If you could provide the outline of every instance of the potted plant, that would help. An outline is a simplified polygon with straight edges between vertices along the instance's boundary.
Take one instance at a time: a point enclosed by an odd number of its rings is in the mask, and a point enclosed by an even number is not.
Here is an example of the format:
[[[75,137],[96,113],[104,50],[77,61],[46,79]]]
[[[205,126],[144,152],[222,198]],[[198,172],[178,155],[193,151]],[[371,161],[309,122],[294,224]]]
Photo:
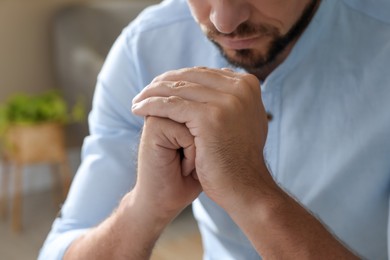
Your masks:
[[[22,93],[16,94],[11,97],[0,106],[0,142],[3,153],[2,157],[4,166],[10,163],[15,165],[13,212],[12,224],[14,231],[21,232],[22,186],[22,173],[21,169],[25,164],[40,163],[45,163],[56,164],[60,166],[63,177],[62,186],[63,198],[65,197],[69,187],[71,176],[68,165],[65,146],[64,125],[76,122],[81,122],[84,118],[84,106],[80,101],[70,109],[58,91],[49,91],[38,95],[30,95]],[[0,206],[0,212],[4,217],[7,206],[7,188],[8,172],[5,172]]]
[[[83,102],[78,102],[70,109],[67,104],[59,92],[52,90],[37,95],[30,95],[23,93],[19,93],[12,96],[0,106],[0,138],[2,138],[2,143],[3,149],[9,157],[21,162],[28,163],[47,161],[52,161],[62,157],[64,142],[64,125],[82,121],[85,116]]]

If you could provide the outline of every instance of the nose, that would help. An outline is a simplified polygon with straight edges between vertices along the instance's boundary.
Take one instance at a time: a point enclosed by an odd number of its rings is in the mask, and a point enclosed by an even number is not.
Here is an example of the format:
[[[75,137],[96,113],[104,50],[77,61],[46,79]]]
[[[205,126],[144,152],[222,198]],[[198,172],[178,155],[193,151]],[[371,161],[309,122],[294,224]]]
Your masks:
[[[245,4],[245,1],[241,0],[217,0],[212,3],[210,15],[210,20],[218,31],[222,33],[227,34],[232,33],[240,24],[244,22],[248,19],[250,15],[250,11],[248,5]]]

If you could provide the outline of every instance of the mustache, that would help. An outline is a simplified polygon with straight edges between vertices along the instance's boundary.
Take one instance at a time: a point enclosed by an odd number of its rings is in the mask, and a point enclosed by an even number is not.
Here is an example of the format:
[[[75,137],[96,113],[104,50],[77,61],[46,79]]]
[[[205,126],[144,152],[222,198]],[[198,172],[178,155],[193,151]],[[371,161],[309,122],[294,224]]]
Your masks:
[[[221,36],[231,38],[236,38],[249,37],[255,35],[263,35],[280,36],[280,33],[278,29],[274,27],[267,25],[261,24],[257,25],[247,22],[240,24],[234,31],[228,34],[219,32],[215,27],[216,26],[211,25],[211,27],[207,28],[206,29],[206,35],[211,39],[217,36]]]

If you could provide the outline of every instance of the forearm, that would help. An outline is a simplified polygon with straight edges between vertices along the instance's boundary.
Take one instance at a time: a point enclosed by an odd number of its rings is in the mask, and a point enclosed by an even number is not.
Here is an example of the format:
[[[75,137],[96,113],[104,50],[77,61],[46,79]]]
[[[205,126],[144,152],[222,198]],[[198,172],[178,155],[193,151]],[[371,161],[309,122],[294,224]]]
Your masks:
[[[124,197],[116,211],[108,218],[98,226],[78,239],[73,242],[64,256],[64,260],[74,259],[149,259],[153,248],[156,241],[169,220],[157,219],[151,214],[141,207],[140,203],[135,203],[135,195],[131,192]]]
[[[269,192],[270,197],[255,199],[244,207],[252,209],[250,211],[238,210],[231,215],[247,236],[261,256],[266,259],[360,259],[350,251],[327,230],[324,225],[293,199],[281,190],[274,190],[274,197]]]

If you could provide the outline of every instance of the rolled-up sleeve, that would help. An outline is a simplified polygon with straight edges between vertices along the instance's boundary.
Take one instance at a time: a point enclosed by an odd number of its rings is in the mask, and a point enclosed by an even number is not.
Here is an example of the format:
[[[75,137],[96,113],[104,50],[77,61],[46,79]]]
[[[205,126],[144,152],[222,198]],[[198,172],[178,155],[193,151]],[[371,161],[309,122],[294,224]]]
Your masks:
[[[136,166],[137,150],[140,132],[142,125],[142,118],[135,117],[131,112],[131,100],[139,91],[143,87],[131,54],[129,39],[125,29],[112,48],[99,75],[94,97],[92,110],[89,116],[90,135],[84,141],[82,152],[82,162],[73,181],[67,198],[58,217],[54,221],[52,228],[39,254],[39,259],[61,259],[69,245],[77,238],[106,219],[118,205],[123,196],[133,188],[136,178]]]

